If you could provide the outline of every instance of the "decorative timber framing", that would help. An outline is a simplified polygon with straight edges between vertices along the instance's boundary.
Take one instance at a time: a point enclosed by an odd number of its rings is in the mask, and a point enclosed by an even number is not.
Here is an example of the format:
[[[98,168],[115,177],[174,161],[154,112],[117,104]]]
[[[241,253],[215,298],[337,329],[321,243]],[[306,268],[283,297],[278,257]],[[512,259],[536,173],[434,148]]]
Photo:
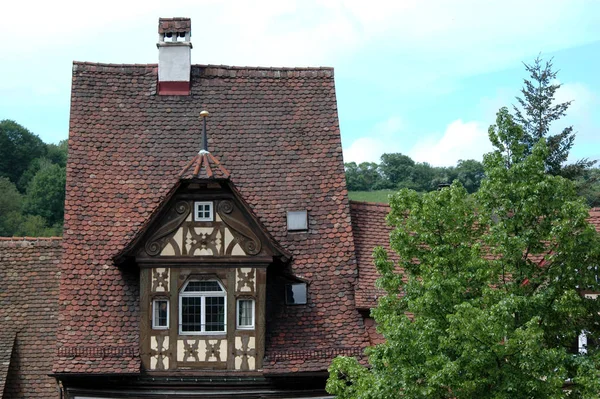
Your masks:
[[[265,349],[265,322],[267,269],[276,259],[287,260],[289,256],[267,233],[240,198],[229,182],[204,184],[195,181],[181,184],[147,225],[142,234],[120,255],[122,259],[133,259],[140,269],[140,353],[143,368],[151,373],[180,372],[192,373],[202,370],[252,372],[262,368]],[[194,201],[213,202],[214,216],[213,221],[195,221],[193,215]],[[250,327],[238,327],[239,308],[237,300],[252,300],[251,315],[253,323]],[[154,311],[153,302],[158,300],[168,303],[166,327],[153,323]],[[209,285],[210,281],[218,281],[220,293],[202,293],[202,281]],[[196,280],[197,294],[188,292],[185,287]],[[209,317],[212,323],[218,318],[218,328],[207,328]],[[198,323],[196,329],[189,327],[189,323]]]

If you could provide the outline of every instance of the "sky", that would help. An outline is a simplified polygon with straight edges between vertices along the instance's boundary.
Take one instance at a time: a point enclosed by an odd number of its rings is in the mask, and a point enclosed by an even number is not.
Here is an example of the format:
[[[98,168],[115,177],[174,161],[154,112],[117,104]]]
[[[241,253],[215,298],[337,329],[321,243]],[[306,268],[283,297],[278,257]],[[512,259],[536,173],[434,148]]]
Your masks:
[[[0,43],[0,120],[13,119],[48,142],[57,142],[68,137],[70,89],[73,61],[117,63],[156,63],[158,59],[156,44],[158,17],[192,17],[192,63],[246,66],[330,66],[335,68],[336,91],[345,162],[378,162],[383,153],[399,152],[435,166],[452,166],[460,159],[480,159],[491,149],[486,132],[500,107],[514,104],[526,74],[522,61],[529,63],[538,55],[553,60],[561,86],[556,101],[573,101],[566,118],[556,122],[551,133],[573,124],[577,137],[569,159],[600,158],[600,0],[411,0],[365,1],[320,0],[210,1],[188,0],[168,1],[106,0],[99,2],[34,0],[1,2],[0,9],[5,34]]]

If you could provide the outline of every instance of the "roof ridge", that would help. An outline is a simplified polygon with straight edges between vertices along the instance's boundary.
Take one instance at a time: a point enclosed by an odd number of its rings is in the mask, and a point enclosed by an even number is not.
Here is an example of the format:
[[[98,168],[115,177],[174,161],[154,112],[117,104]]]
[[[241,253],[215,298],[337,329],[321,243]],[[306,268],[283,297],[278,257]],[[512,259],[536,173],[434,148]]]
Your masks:
[[[384,210],[389,211],[390,209],[390,205],[386,203],[372,202],[362,201],[350,200],[350,206],[354,208],[376,208],[379,210]]]
[[[32,241],[34,242],[41,241],[62,240],[63,237],[56,236],[46,237],[38,237],[18,236],[14,236],[12,237],[0,237],[0,241],[13,241],[17,242],[28,241]]]
[[[62,237],[0,237],[0,247],[3,248],[30,247],[60,247],[62,241]]]
[[[326,66],[310,67],[289,67],[247,66],[235,66],[219,64],[192,64],[193,67],[214,68],[233,70],[253,70],[258,71],[262,70],[271,71],[318,71],[323,70],[334,71],[333,67]],[[150,63],[142,64],[134,63],[130,64],[126,63],[105,63],[99,62],[77,61],[73,61],[73,65],[108,67],[157,67],[159,63]]]

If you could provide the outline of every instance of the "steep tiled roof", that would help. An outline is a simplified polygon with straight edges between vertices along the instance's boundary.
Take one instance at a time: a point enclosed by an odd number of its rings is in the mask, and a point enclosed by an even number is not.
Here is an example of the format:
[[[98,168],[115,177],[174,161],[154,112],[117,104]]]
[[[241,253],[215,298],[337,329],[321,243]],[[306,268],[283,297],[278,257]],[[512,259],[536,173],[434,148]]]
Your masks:
[[[387,250],[390,259],[394,261],[398,260],[397,254],[390,248],[389,235],[392,229],[386,222],[386,217],[390,210],[389,204],[350,201],[354,241],[359,272],[358,282],[356,288],[356,307],[363,309],[368,309],[376,306],[378,298],[383,295],[383,291],[375,288],[375,282],[379,276],[374,264],[373,255],[373,251],[375,247],[380,246]]]
[[[7,372],[3,398],[58,398],[58,392],[55,380],[47,375],[51,372],[53,359],[55,352],[55,336],[58,325],[58,299],[59,265],[61,254],[61,238],[0,238],[0,279],[2,286],[0,293],[0,370],[3,385],[4,381],[3,375]],[[6,363],[10,358],[10,366]]]
[[[332,68],[241,68],[218,66],[192,66],[191,96],[156,96],[157,71],[155,65],[114,65],[75,63],[73,71],[67,193],[65,206],[64,261],[60,293],[59,359],[53,368],[58,372],[139,372],[138,347],[139,276],[137,269],[116,267],[112,259],[133,237],[152,212],[178,180],[178,174],[200,146],[199,111],[207,109],[211,114],[208,148],[231,172],[230,178],[271,236],[292,254],[291,272],[309,281],[310,305],[274,310],[268,326],[265,369],[272,373],[326,369],[331,359],[323,351],[361,348],[368,345],[368,338],[354,303],[354,286],[357,270],[342,159],[342,153]],[[309,233],[287,233],[286,210],[309,210]],[[276,354],[294,349],[307,355],[302,359],[282,360]],[[103,357],[96,348],[109,348],[113,355]]]

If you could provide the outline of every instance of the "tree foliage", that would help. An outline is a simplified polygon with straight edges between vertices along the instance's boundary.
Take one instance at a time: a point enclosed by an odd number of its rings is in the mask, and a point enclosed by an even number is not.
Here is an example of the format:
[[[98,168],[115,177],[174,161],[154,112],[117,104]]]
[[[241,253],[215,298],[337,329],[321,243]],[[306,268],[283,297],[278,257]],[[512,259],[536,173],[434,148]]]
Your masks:
[[[55,164],[51,164],[45,168],[40,170],[34,177],[28,186],[26,198],[24,204],[24,210],[26,214],[37,215],[45,219],[49,225],[53,225],[62,221],[64,214],[65,186],[66,180],[65,168]]]
[[[477,190],[484,175],[482,164],[475,160],[459,160],[456,167],[434,167],[427,163],[416,162],[406,155],[399,153],[382,154],[380,164],[365,162],[358,165],[353,162],[345,164],[347,186],[349,191],[366,191],[407,188],[413,189],[419,192],[428,192],[437,189],[439,184],[451,182],[457,178],[466,188],[470,194]]]
[[[0,178],[0,200],[0,235],[5,236],[21,235],[34,236],[61,235],[62,229],[62,224],[65,193],[65,174],[67,154],[67,141],[61,141],[58,145],[52,144],[44,144],[40,138],[22,126],[13,121],[3,120],[0,124]]]
[[[548,149],[548,154],[545,162],[546,170],[553,175],[561,175],[568,178],[573,179],[580,175],[587,168],[592,166],[595,162],[584,159],[568,166],[564,165],[568,158],[569,153],[574,143],[575,133],[572,126],[568,126],[558,133],[551,134],[551,125],[556,121],[564,117],[572,101],[560,103],[555,103],[555,94],[562,84],[556,83],[557,72],[553,68],[552,59],[544,62],[538,55],[531,65],[524,63],[526,70],[530,74],[530,79],[524,79],[524,86],[521,90],[522,97],[516,97],[520,107],[513,106],[515,114],[515,121],[524,127],[524,135],[522,140],[530,154],[534,145],[542,138],[546,138]]]
[[[44,156],[47,150],[45,145],[41,139],[22,126],[11,120],[2,120],[0,123],[0,176],[8,177],[12,182],[16,184],[23,173],[29,166],[32,160]]]
[[[365,367],[352,358],[338,357],[331,366],[327,389],[339,398],[566,398],[565,387],[569,389],[571,398],[597,397],[600,387],[600,351],[590,346],[586,353],[573,353],[570,348],[580,332],[585,331],[591,340],[600,337],[600,302],[580,295],[583,290],[596,289],[600,249],[598,233],[587,222],[588,208],[577,194],[572,181],[546,173],[546,161],[550,150],[543,139],[530,149],[523,142],[524,131],[503,108],[489,133],[496,150],[484,157],[485,178],[479,190],[471,197],[457,180],[449,188],[420,195],[405,188],[392,197],[389,221],[395,228],[390,239],[391,246],[400,256],[401,261],[396,265],[389,261],[386,252],[379,247],[375,252],[376,266],[381,275],[377,284],[387,292],[372,313],[386,342],[368,350],[370,368]]]

